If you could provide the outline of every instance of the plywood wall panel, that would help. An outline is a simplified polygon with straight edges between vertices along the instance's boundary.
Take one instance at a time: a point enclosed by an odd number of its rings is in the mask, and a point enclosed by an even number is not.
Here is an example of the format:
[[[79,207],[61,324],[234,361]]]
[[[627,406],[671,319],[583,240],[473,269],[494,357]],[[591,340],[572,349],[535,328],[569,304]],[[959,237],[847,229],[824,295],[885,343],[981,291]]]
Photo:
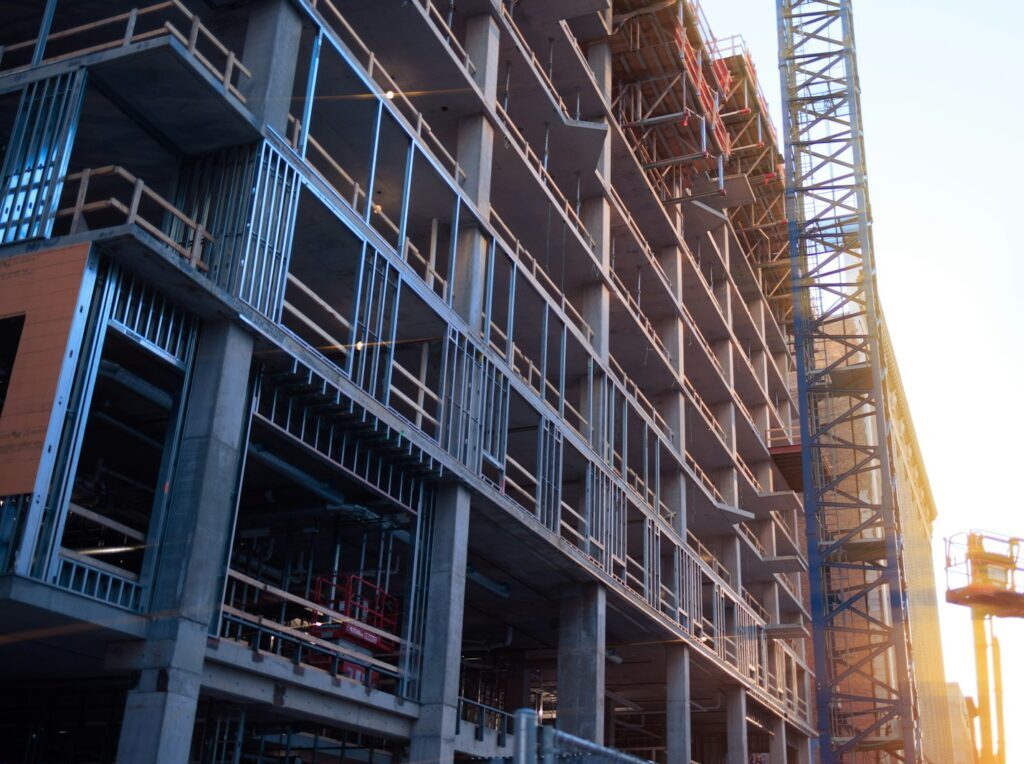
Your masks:
[[[85,244],[32,253],[0,260],[0,318],[24,314],[25,321],[6,399],[0,418],[0,496],[32,492],[49,425],[61,369],[67,353],[70,331],[81,287],[89,246]]]

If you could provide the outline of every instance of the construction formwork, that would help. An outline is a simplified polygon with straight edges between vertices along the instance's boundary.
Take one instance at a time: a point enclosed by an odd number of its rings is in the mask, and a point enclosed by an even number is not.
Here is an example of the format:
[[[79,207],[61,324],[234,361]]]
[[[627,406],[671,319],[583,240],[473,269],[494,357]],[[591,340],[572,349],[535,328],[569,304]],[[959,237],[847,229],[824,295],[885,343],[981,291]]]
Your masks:
[[[0,177],[0,402],[0,546],[5,672],[27,702],[4,718],[2,744],[34,761],[438,761],[511,758],[529,733],[590,755],[670,762],[808,762],[813,732],[801,504],[778,453],[796,442],[785,249],[778,146],[748,53],[737,41],[718,43],[694,3],[266,1],[250,3],[53,0],[0,10],[0,128],[6,145]],[[517,729],[515,710],[531,709],[542,728]],[[43,716],[46,696],[67,699]]]

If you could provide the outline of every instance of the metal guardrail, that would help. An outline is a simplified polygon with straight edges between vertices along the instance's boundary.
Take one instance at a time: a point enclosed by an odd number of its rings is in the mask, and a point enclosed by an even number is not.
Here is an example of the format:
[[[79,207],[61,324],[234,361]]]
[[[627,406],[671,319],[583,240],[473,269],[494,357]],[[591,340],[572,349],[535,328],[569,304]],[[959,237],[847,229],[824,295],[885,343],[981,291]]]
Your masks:
[[[516,711],[514,715],[515,735],[513,749],[512,764],[554,764],[585,756],[589,764],[651,764],[650,761],[619,750],[602,746],[590,741],[558,730],[554,726],[539,726],[537,713],[533,710],[524,708]]]

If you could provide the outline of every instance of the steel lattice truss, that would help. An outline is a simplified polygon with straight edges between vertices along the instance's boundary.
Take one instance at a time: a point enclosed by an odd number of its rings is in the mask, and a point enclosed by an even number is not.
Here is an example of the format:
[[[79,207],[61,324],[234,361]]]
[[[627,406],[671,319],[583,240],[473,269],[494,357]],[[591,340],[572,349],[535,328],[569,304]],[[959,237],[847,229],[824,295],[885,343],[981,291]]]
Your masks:
[[[816,703],[822,763],[920,761],[914,679],[910,660],[906,589],[886,405],[886,362],[881,347],[881,313],[877,300],[850,0],[777,0],[786,146],[787,204],[793,285],[804,482],[816,675]]]

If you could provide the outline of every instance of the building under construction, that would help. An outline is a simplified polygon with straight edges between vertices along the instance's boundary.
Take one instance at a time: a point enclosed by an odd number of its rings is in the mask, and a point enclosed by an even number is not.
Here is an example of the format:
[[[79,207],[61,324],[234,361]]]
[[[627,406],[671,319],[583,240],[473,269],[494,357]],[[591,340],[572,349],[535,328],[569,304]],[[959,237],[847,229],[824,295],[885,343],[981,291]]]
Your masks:
[[[783,157],[751,59],[740,38],[716,39],[691,0],[163,0],[41,0],[0,4],[0,541],[0,762],[322,762],[422,762],[509,758],[538,739],[558,754],[689,764],[811,763],[816,757],[813,659]],[[910,580],[910,609],[927,633],[914,657],[927,761],[942,762],[951,737],[927,548],[934,509],[898,377],[893,401],[905,541],[922,574]],[[884,730],[857,762],[898,761]],[[853,663],[863,671],[898,671],[881,656]],[[889,617],[880,589],[872,618]]]

